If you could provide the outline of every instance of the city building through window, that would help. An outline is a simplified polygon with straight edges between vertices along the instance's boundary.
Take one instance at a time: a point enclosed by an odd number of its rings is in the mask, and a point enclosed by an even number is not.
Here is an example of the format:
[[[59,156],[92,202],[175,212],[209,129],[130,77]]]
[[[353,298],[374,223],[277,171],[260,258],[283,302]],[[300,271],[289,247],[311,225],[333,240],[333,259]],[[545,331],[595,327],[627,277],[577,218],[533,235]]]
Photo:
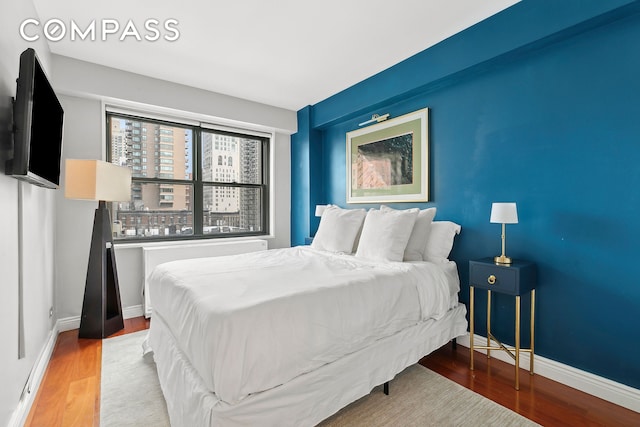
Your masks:
[[[132,189],[130,201],[112,203],[112,213],[114,237],[120,240],[171,240],[187,238],[209,238],[268,234],[268,161],[269,137],[194,126],[107,112],[107,156],[111,163],[130,168],[132,172]],[[141,141],[135,135],[140,133],[158,136]]]

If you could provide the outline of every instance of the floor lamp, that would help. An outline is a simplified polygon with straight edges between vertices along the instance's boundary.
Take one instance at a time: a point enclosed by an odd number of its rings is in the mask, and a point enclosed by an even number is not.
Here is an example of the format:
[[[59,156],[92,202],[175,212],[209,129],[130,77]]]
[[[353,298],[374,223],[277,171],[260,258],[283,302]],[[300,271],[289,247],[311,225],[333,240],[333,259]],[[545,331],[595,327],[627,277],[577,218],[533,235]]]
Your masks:
[[[79,333],[79,338],[90,338],[97,339],[104,338],[124,328],[116,265],[116,261],[112,238],[112,231],[109,211],[106,202],[113,201],[129,201],[131,196],[131,173],[129,169],[98,160],[85,160],[67,159],[65,165],[65,198],[99,201],[95,212],[83,302]]]

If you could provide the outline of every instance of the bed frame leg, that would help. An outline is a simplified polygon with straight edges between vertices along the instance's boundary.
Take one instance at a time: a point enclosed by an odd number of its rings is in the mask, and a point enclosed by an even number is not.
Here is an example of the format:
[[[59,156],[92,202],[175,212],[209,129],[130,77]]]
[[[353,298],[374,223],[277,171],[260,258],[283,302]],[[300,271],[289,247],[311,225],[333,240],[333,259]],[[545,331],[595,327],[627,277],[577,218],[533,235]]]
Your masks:
[[[452,342],[452,348],[455,350],[457,347],[457,338],[453,338],[451,342]]]
[[[389,383],[388,381],[383,384],[383,391],[385,395],[389,395]]]

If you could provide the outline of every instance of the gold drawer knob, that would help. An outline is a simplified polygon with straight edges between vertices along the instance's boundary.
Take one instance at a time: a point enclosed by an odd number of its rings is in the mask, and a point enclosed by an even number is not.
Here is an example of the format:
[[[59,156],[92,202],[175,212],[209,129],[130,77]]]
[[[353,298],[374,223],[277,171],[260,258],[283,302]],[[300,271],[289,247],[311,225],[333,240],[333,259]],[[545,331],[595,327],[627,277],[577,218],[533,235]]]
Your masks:
[[[491,285],[495,284],[496,280],[496,279],[495,275],[491,275],[487,278],[487,282]]]

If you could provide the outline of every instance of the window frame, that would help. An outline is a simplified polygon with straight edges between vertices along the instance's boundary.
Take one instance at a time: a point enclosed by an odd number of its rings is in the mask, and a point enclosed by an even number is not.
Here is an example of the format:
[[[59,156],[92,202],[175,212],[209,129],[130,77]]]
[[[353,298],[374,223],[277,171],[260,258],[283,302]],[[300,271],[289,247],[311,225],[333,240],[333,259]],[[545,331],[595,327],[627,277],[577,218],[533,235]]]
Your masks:
[[[193,234],[179,235],[120,237],[114,237],[114,243],[119,244],[219,239],[270,235],[270,152],[273,135],[254,131],[250,129],[231,129],[224,126],[186,120],[148,117],[144,113],[130,112],[122,112],[117,109],[105,108],[106,154],[107,162],[112,163],[112,144],[110,118],[114,118],[139,121],[174,127],[178,127],[191,130],[192,134],[191,149],[192,179],[174,179],[154,177],[132,177],[132,183],[151,184],[166,184],[189,185],[193,188],[191,198],[193,221]],[[256,184],[210,181],[204,181],[202,175],[202,132],[215,133],[236,137],[245,138],[259,141],[261,148],[261,183]],[[212,233],[204,234],[204,188],[209,187],[248,188],[258,189],[260,193],[260,219],[262,227],[260,231]],[[110,214],[114,220],[112,207],[109,203]]]

